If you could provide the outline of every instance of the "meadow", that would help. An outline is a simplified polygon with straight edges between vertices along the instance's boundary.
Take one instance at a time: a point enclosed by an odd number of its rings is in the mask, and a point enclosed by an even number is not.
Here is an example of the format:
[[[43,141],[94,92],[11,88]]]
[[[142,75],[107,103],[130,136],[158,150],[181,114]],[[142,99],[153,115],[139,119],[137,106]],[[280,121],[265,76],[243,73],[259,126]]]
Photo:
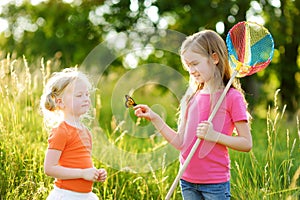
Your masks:
[[[43,60],[35,63],[35,67],[29,67],[26,58],[12,59],[8,56],[0,61],[0,157],[1,162],[0,169],[0,199],[45,199],[53,186],[53,178],[46,176],[43,170],[44,155],[47,147],[48,132],[43,125],[43,120],[39,110],[39,99],[45,82],[51,73],[57,69],[54,62],[47,62]],[[280,105],[277,95],[279,91],[275,91],[273,104],[265,108],[265,118],[254,117],[252,122],[253,148],[251,152],[244,153],[231,150],[231,187],[232,199],[259,200],[257,199],[293,200],[300,199],[300,145],[299,141],[300,135],[299,116],[295,116],[291,119],[287,119],[284,105]],[[95,167],[104,167],[108,173],[107,181],[103,183],[96,183],[93,190],[102,200],[159,200],[164,198],[177,174],[179,164],[177,160],[167,164],[164,159],[157,160],[155,167],[150,165],[148,171],[138,171],[128,168],[123,156],[115,157],[116,161],[124,162],[124,166],[109,166],[96,156],[94,156]],[[158,137],[147,142],[140,142],[137,138],[133,143],[127,135],[126,128],[122,127],[122,122],[114,120],[114,116],[105,117],[97,111],[94,117],[108,121],[110,125],[99,128],[90,123],[91,130],[101,133],[100,139],[94,142],[100,145],[102,136],[117,148],[133,152],[137,155],[144,152],[162,148],[165,144],[164,140]],[[96,102],[94,110],[105,109],[105,102]],[[181,199],[179,186],[171,199]],[[110,157],[110,152],[100,151],[93,154]],[[130,113],[126,112],[123,118],[130,117]]]

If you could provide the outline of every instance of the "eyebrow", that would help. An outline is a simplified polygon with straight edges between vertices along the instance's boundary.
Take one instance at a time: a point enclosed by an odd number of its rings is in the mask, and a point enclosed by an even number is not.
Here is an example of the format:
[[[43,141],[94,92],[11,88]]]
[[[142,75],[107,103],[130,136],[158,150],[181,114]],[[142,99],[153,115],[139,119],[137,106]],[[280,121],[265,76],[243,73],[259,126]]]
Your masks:
[[[90,91],[88,90],[84,91],[78,91],[74,92],[75,94],[84,93],[90,93]]]
[[[193,63],[197,63],[200,62],[196,60],[192,60],[191,62],[189,62],[186,60],[184,60],[187,65],[189,65]]]

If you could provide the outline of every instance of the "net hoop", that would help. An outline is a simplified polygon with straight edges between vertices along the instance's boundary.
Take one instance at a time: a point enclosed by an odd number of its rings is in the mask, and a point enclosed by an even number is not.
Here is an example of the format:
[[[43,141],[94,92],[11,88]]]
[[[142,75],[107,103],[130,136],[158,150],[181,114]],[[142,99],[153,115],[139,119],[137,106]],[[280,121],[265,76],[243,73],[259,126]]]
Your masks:
[[[237,77],[242,77],[251,75],[260,71],[267,67],[270,63],[273,57],[274,49],[274,42],[272,36],[268,30],[263,26],[257,23],[253,22],[244,21],[238,23],[231,28],[228,33],[226,39],[226,43],[228,50],[229,64],[233,69],[238,71]]]

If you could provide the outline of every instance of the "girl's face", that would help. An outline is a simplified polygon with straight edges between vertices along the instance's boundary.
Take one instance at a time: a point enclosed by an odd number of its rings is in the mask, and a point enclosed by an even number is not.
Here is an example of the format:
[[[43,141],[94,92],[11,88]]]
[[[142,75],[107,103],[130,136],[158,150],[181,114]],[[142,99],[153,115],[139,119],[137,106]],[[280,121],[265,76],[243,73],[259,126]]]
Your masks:
[[[213,75],[213,70],[214,65],[210,62],[209,61],[208,57],[202,55],[194,52],[189,49],[183,53],[182,56],[184,64],[187,68],[190,75],[193,76],[196,81],[200,84],[204,83],[208,83]]]
[[[89,89],[87,85],[83,80],[77,79],[72,83],[68,86],[64,92],[62,100],[63,104],[63,109],[62,109],[65,115],[70,116],[74,116],[72,117],[78,118],[89,110],[91,103],[89,91]]]

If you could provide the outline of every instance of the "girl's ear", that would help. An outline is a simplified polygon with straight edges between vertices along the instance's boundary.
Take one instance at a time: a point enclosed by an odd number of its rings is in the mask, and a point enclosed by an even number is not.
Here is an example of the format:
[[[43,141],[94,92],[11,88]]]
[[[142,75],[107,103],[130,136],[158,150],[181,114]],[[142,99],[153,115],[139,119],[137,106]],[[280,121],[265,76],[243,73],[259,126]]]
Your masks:
[[[55,102],[58,108],[62,109],[63,107],[64,109],[64,104],[62,98],[57,98],[56,97]]]
[[[211,58],[212,56],[213,62],[213,64],[217,65],[219,62],[219,57],[217,53],[212,53]]]

